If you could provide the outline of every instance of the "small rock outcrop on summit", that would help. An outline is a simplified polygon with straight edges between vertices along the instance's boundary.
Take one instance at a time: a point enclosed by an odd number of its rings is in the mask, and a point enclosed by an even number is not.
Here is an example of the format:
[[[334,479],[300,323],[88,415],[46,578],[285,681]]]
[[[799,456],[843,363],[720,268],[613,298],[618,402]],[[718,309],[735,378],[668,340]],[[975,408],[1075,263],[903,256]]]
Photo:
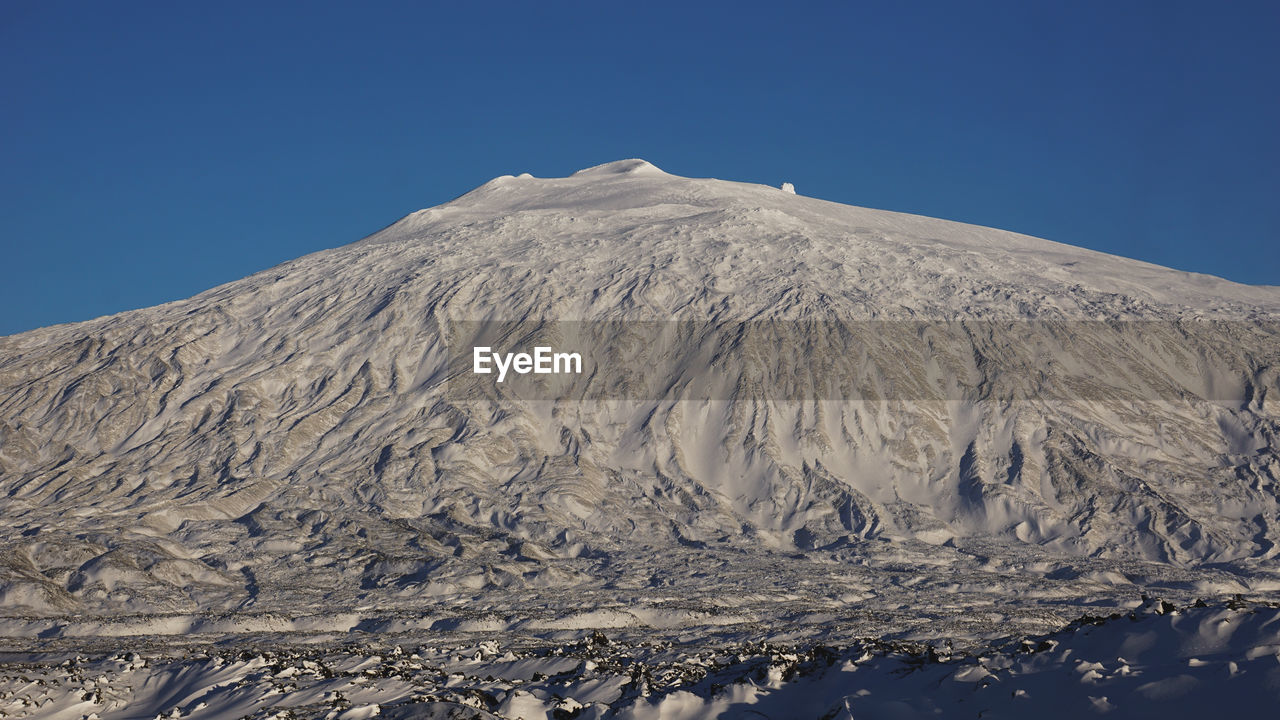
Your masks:
[[[1156,587],[1168,597],[1279,591],[1280,289],[1235,284],[988,228],[836,204],[755,185],[672,176],[641,160],[624,160],[554,179],[502,176],[447,204],[415,213],[355,244],[307,256],[179,302],[0,339],[0,616],[189,614],[189,629],[218,613],[311,616],[362,607],[384,612],[487,612],[505,627],[674,626],[764,621],[802,633],[862,633],[872,621],[910,627],[1046,628],[1077,610]],[[645,359],[641,385],[668,390],[611,394],[607,372],[582,378],[573,395],[535,397],[495,383],[469,391],[449,337],[470,324],[507,322],[548,330],[574,322],[599,357]],[[705,368],[743,357],[808,373],[849,356],[859,340],[855,375],[828,376],[839,392],[790,393],[731,371],[702,399],[684,395]],[[745,323],[773,323],[768,342],[739,333],[709,347],[706,338]],[[831,615],[852,604],[878,617],[832,624]],[[849,323],[874,323],[874,332],[848,333]],[[1143,351],[1125,354],[1132,330]],[[583,608],[610,611],[583,621]]]

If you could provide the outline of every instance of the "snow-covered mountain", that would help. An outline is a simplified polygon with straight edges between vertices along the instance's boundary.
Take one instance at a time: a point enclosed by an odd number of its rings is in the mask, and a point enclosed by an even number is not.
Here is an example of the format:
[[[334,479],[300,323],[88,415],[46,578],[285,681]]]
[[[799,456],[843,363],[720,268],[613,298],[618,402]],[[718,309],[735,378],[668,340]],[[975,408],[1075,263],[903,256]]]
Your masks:
[[[313,254],[176,303],[0,338],[0,607],[12,636],[99,634],[102,615],[135,632],[331,631],[391,626],[536,633],[589,628],[753,627],[766,636],[1001,634],[1015,624],[1044,632],[1088,604],[1118,604],[1152,587],[1171,597],[1275,593],[1280,525],[1280,288],[1245,286],[993,229],[826,202],[759,185],[672,176],[643,161],[625,159],[561,178],[500,177],[447,204],[414,213],[358,243]],[[597,368],[560,389],[469,374],[472,341],[486,327],[498,340],[571,339]]]

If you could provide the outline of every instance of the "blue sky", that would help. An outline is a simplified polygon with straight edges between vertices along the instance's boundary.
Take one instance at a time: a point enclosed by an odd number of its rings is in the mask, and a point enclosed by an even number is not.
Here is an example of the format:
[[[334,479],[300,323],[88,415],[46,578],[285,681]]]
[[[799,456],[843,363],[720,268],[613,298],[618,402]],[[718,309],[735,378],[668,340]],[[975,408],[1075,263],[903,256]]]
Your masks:
[[[55,0],[8,0],[0,4],[0,243],[0,335],[179,299],[306,253],[355,241],[412,211],[444,202],[501,173],[556,176],[613,159],[642,156],[671,173],[775,184],[791,180],[803,195],[989,225],[1243,282],[1280,285],[1280,4],[1273,2],[880,2],[814,3],[618,2],[332,3],[74,3]]]

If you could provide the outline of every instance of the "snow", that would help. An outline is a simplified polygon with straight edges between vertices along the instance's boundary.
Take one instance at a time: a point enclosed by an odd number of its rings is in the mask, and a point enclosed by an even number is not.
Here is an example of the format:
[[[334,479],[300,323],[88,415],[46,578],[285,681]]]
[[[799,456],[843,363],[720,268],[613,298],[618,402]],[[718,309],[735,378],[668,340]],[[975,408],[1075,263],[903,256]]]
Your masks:
[[[650,163],[641,159],[625,159],[627,160],[614,161],[591,167],[575,172],[572,177],[585,178],[613,175],[667,175],[662,171]]]
[[[1237,617],[1262,617],[1280,589],[1279,343],[1280,289],[1245,286],[988,228],[830,203],[765,186],[672,176],[641,160],[619,160],[556,179],[506,175],[347,246],[314,254],[176,303],[0,338],[0,633],[8,649],[4,691],[68,716],[265,716],[293,703],[351,717],[396,716],[413,693],[432,695],[433,714],[477,702],[486,714],[548,714],[570,696],[583,715],[702,716],[807,703],[858,717],[931,711],[918,681],[940,683],[957,702],[1020,667],[994,707],[1015,715],[1020,702],[1061,714],[1195,700],[1230,687],[1265,695],[1275,624],[1228,632]],[[561,383],[529,375],[487,385],[467,373],[476,337],[509,351],[542,338],[583,346],[584,373]],[[1203,597],[1213,606],[1129,620],[1081,629],[1075,656],[1037,654],[1035,662],[995,647],[1009,637],[1047,634],[1083,614],[1127,613],[1145,592],[1186,607]],[[909,644],[952,644],[1014,665],[929,663],[897,680]],[[382,645],[406,637],[443,648],[424,677],[398,666]],[[797,680],[786,670],[825,643],[854,669]],[[123,690],[88,703],[59,662],[83,653],[79,668]],[[576,664],[552,653],[602,630],[612,638]],[[319,661],[369,666],[338,682],[304,666]],[[688,674],[708,663],[725,669],[724,693]],[[148,666],[110,659],[124,649],[147,652]],[[288,655],[289,668],[268,671],[270,646]],[[1224,606],[1237,593],[1253,611]],[[35,712],[15,699],[5,712]],[[197,656],[211,642],[226,654]],[[29,670],[50,679],[29,688]]]
[[[352,638],[344,644],[307,641],[247,651],[200,644],[160,649],[143,640],[141,652],[89,656],[36,653],[0,665],[0,713],[5,717],[98,717],[103,720],[158,716],[204,720],[243,717],[453,717],[470,710],[468,717],[549,718],[572,712],[584,718],[837,717],[884,718],[953,716],[1075,718],[1115,712],[1121,717],[1156,718],[1201,717],[1216,713],[1227,696],[1234,712],[1266,713],[1280,696],[1275,684],[1280,650],[1280,609],[1237,604],[1136,611],[1104,617],[1085,616],[1047,635],[1007,638],[975,652],[943,642],[934,645],[863,639],[843,648],[729,641],[714,649],[695,643],[618,642],[597,632],[574,640],[533,644],[517,638],[481,641],[447,637],[443,643],[406,649],[395,636]]]

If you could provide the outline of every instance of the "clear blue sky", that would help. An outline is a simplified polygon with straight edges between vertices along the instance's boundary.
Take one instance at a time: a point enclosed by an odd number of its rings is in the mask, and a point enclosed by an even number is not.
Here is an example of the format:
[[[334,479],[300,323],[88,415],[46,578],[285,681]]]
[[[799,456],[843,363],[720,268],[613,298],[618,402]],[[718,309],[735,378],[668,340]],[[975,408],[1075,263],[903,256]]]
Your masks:
[[[303,254],[356,240],[414,210],[444,202],[499,174],[554,176],[624,157],[642,157],[675,174],[769,183],[794,182],[802,195],[989,225],[1248,283],[1280,285],[1280,2],[823,2],[819,3],[493,2],[390,3],[86,2],[0,1],[0,307],[0,335],[178,299]]]

